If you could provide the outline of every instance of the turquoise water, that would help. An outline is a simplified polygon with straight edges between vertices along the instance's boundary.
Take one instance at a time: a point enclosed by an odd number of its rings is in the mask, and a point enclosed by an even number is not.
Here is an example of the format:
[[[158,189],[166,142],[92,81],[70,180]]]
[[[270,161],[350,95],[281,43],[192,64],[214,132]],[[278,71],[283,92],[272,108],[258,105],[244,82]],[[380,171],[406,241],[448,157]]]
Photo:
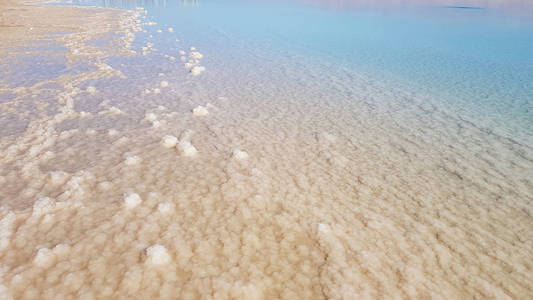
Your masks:
[[[123,8],[145,7],[148,11],[148,18],[158,23],[158,27],[175,27],[175,36],[197,46],[207,53],[212,67],[218,66],[227,70],[229,64],[235,76],[253,69],[270,69],[272,73],[278,73],[280,64],[287,67],[286,59],[299,63],[309,64],[309,68],[316,68],[326,76],[335,76],[340,69],[375,80],[381,83],[424,95],[468,115],[476,117],[483,116],[487,126],[497,128],[513,136],[518,129],[524,138],[532,134],[533,122],[533,21],[530,6],[519,2],[518,9],[510,3],[509,7],[474,5],[470,2],[451,1],[431,2],[420,1],[415,4],[401,5],[362,5],[357,1],[340,2],[327,1],[311,4],[301,1],[167,1],[163,2],[127,1],[74,2],[73,3]],[[161,52],[176,48],[173,36],[155,37]]]

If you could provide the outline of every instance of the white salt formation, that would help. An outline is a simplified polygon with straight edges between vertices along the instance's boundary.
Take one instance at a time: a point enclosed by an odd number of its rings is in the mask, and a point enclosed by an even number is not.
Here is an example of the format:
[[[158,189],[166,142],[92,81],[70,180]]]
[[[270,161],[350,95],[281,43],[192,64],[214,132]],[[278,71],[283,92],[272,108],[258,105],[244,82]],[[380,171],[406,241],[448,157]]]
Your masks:
[[[154,88],[153,91],[153,93],[157,94],[161,93],[161,90],[158,88]]]
[[[139,205],[142,201],[140,197],[137,193],[129,192],[124,194],[124,202],[126,207],[131,209]]]
[[[32,209],[33,216],[39,216],[45,214],[49,211],[54,209],[56,204],[55,200],[52,199],[48,197],[43,197],[36,200],[33,206],[33,211]]]
[[[97,91],[95,87],[91,86],[87,87],[86,91],[91,94],[95,94]]]
[[[191,157],[196,155],[198,151],[197,150],[189,141],[185,140],[181,141],[179,141],[178,145],[178,149],[181,151],[184,156]]]
[[[174,29],[171,27],[170,26],[167,30],[169,31],[167,32],[174,32]]]
[[[54,253],[50,249],[46,248],[43,248],[39,249],[33,261],[35,265],[41,268],[48,268],[52,266],[55,262],[56,258]]]
[[[244,160],[248,158],[249,157],[248,153],[239,149],[235,149],[232,154],[233,157],[239,160]]]
[[[202,106],[197,106],[197,107],[193,109],[193,115],[196,116],[205,116],[209,114],[209,113],[206,107]]]
[[[163,214],[166,214],[172,212],[174,209],[174,204],[170,202],[163,202],[165,203],[160,203],[157,207],[158,211]]]
[[[127,165],[134,165],[138,164],[143,160],[138,156],[128,156],[127,158],[126,156],[125,163]]]
[[[177,145],[178,141],[178,139],[174,136],[171,135],[167,135],[162,138],[161,143],[164,147],[169,148],[175,147]]]
[[[161,245],[157,244],[152,246],[151,246],[146,249],[146,254],[147,258],[146,262],[153,265],[163,265],[168,264],[171,260],[171,258],[168,253],[165,247]]]
[[[182,50],[180,50],[179,49],[178,54],[184,56],[182,55],[186,55],[186,52]]]
[[[160,29],[158,29],[157,32],[160,33],[163,31]]]
[[[155,121],[157,119],[157,115],[154,113],[146,113],[145,116],[145,120],[150,121]]]
[[[190,58],[197,59],[202,59],[203,57],[203,56],[200,52],[196,52],[194,51],[190,53],[189,56]]]
[[[205,67],[201,66],[194,66],[191,70],[191,74],[195,76],[200,75],[204,70],[205,72]]]
[[[168,82],[166,81],[162,81],[160,84],[161,87],[167,87],[168,86]]]

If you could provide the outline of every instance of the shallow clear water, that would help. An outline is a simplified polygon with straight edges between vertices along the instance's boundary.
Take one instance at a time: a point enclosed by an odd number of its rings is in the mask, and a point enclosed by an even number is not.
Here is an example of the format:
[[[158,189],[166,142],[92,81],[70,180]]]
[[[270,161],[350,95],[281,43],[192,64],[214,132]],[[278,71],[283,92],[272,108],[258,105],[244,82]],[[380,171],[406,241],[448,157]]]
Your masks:
[[[531,4],[517,0],[505,2],[421,1],[387,1],[374,4],[359,1],[89,1],[72,4],[134,9],[144,7],[137,15],[143,25],[124,18],[122,30],[109,35],[92,32],[66,33],[61,41],[67,52],[48,47],[40,56],[30,53],[2,66],[0,133],[0,291],[17,298],[90,298],[271,299],[481,298],[485,299],[530,298],[533,293],[533,131],[533,28]]]
[[[73,3],[123,8],[146,7],[150,17],[162,26],[171,26],[177,29],[175,36],[199,46],[211,57],[224,61],[228,59],[238,60],[231,68],[233,73],[241,73],[243,69],[256,68],[259,63],[264,69],[287,63],[284,59],[305,63],[327,74],[334,74],[341,68],[387,84],[408,86],[411,91],[427,94],[470,116],[482,115],[489,127],[496,127],[513,137],[518,129],[522,137],[530,139],[533,122],[533,54],[533,21],[531,5],[520,2],[497,8],[489,2],[473,6],[468,3],[454,1],[428,2],[421,1],[399,5],[384,3],[377,5],[362,5],[360,1],[350,1],[338,3],[326,1],[310,4],[303,1],[222,1],[183,2],[81,1]],[[160,51],[171,51],[176,47],[171,36],[158,39]],[[320,64],[327,64],[326,68],[320,69]]]

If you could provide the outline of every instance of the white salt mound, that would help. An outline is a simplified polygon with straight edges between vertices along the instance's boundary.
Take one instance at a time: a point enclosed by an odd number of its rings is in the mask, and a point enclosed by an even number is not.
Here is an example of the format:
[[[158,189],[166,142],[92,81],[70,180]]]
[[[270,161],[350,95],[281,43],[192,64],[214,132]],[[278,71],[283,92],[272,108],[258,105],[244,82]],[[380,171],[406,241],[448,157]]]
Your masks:
[[[171,259],[165,247],[161,245],[157,244],[147,248],[145,251],[146,251],[147,258],[146,262],[153,265],[161,265],[168,264],[171,260]]]
[[[140,157],[136,156],[130,156],[125,159],[125,164],[128,165],[134,165],[139,163],[143,160]]]
[[[179,149],[182,151],[184,156],[188,156],[189,157],[194,156],[197,154],[197,150],[189,141],[183,140],[185,141],[180,141],[178,145]]]
[[[169,148],[175,147],[178,142],[178,141],[177,137],[171,135],[167,135],[162,138],[161,143],[164,147]]]
[[[133,208],[139,205],[142,201],[140,197],[137,193],[129,192],[124,194],[124,201],[127,208]]]
[[[54,199],[47,197],[43,197],[38,199],[34,202],[32,213],[33,216],[38,216],[46,213],[51,210],[55,208],[56,203]]]
[[[202,59],[203,57],[203,55],[199,52],[194,52],[194,51],[190,53],[189,57],[191,58],[198,59]]]
[[[156,94],[158,94],[162,91],[158,88],[156,88],[152,91]]]
[[[167,87],[168,86],[168,82],[167,81],[163,81],[160,83],[161,87]]]
[[[39,249],[34,259],[34,264],[42,268],[48,268],[52,266],[55,262],[56,257],[55,255],[50,249],[46,248],[43,248]]]
[[[196,116],[205,116],[209,114],[209,113],[206,107],[202,106],[199,106],[193,109],[193,115]]]
[[[235,149],[233,152],[232,156],[237,159],[240,160],[244,160],[248,158],[249,157],[248,153],[239,149]]]
[[[160,29],[158,29],[157,32],[160,33],[163,31]]]
[[[170,202],[163,202],[165,203],[160,203],[157,208],[159,212],[164,214],[168,213],[174,208],[174,204]]]
[[[95,87],[91,86],[87,87],[86,91],[91,94],[97,93],[95,92],[97,91]]]
[[[196,66],[191,69],[191,74],[195,76],[200,75],[204,70],[205,72],[205,67],[201,66]]]
[[[174,30],[174,29],[170,27],[171,28],[166,29],[169,31],[167,32],[173,32]]]
[[[194,47],[190,47],[190,51],[194,51],[197,49]]]
[[[153,113],[146,113],[145,116],[145,120],[150,121],[155,121],[157,119],[157,115]]]
[[[156,120],[152,122],[152,126],[153,128],[157,128],[161,126],[161,122],[157,120]]]
[[[184,55],[187,53],[185,51],[181,50],[178,51],[179,55]]]

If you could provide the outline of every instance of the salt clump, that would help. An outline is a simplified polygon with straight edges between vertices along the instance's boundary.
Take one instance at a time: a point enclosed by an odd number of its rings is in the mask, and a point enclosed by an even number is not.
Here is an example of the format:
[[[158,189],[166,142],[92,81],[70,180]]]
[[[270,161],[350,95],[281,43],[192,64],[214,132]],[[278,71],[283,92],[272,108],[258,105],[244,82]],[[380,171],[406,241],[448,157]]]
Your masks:
[[[161,87],[167,87],[168,86],[168,82],[167,81],[163,81],[160,83]]]
[[[175,30],[171,27],[167,29],[169,33],[170,32],[173,32]]]
[[[157,32],[160,33],[163,31],[160,29],[158,29]]]
[[[46,248],[42,248],[40,249],[39,249],[33,261],[36,266],[43,268],[48,268],[52,266],[55,262],[56,256],[50,249]]]
[[[191,157],[196,155],[197,154],[197,150],[189,141],[185,140],[179,142],[178,147],[183,153],[184,157],[185,156]]]
[[[186,52],[184,50],[180,50],[178,51],[179,55],[186,55]]]
[[[166,202],[158,204],[157,208],[159,212],[165,214],[170,212],[174,208],[174,204],[170,202]]]
[[[153,265],[161,265],[168,264],[171,260],[171,259],[165,247],[161,245],[157,244],[147,248],[145,251],[146,251],[147,258],[146,262]]]
[[[197,49],[194,47],[190,47],[190,51],[194,51]]]
[[[205,72],[205,67],[201,66],[196,66],[191,69],[191,74],[194,76],[200,75],[204,70]]]
[[[244,160],[248,158],[249,157],[248,153],[239,149],[235,149],[233,152],[233,157],[239,160]]]
[[[209,114],[209,113],[206,107],[202,106],[199,106],[193,109],[193,114],[196,116],[205,116]]]
[[[146,113],[145,116],[145,120],[150,121],[155,121],[157,119],[157,115],[153,113]]]
[[[55,200],[48,197],[42,197],[35,201],[33,208],[32,215],[34,216],[38,216],[46,213],[51,210],[55,208],[56,203]]]
[[[157,128],[161,126],[161,122],[157,120],[156,120],[152,122],[152,127]]]
[[[95,92],[97,91],[95,87],[91,86],[87,87],[86,91],[91,94],[97,93]]]
[[[125,164],[128,165],[134,165],[139,163],[143,160],[138,156],[128,156],[125,160]]]
[[[142,201],[140,197],[137,193],[129,192],[124,194],[124,201],[127,208],[133,208],[139,205]]]
[[[63,171],[52,171],[48,174],[50,174],[50,182],[55,185],[62,184],[65,182],[69,174]]]
[[[155,88],[153,91],[153,93],[158,94],[162,91],[158,88]]]
[[[178,142],[178,140],[175,136],[169,135],[167,135],[162,138],[161,143],[164,147],[169,148],[175,147]]]
[[[202,59],[203,57],[203,55],[199,52],[194,52],[194,51],[190,53],[189,57],[195,59]]]

